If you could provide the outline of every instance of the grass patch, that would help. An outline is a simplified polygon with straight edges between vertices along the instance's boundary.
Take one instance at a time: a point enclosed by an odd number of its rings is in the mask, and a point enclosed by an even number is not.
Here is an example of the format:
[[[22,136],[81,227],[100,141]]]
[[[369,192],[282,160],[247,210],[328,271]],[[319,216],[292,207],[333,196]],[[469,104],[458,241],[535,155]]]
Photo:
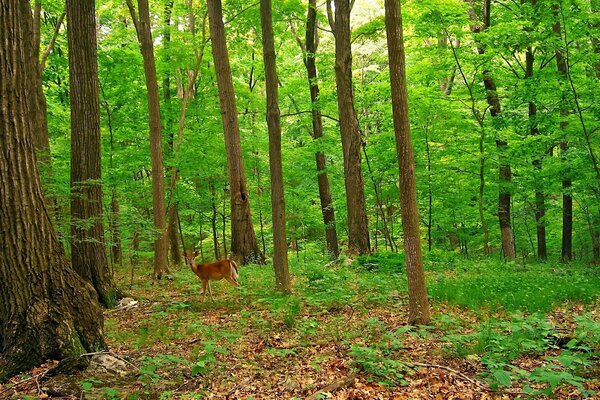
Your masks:
[[[574,264],[551,266],[543,263],[525,267],[519,267],[512,264],[486,263],[463,264],[462,268],[452,271],[438,272],[429,278],[428,291],[432,298],[476,310],[484,308],[494,311],[501,310],[512,312],[517,311],[534,312],[547,312],[566,302],[590,303],[600,294],[600,271],[596,268]]]

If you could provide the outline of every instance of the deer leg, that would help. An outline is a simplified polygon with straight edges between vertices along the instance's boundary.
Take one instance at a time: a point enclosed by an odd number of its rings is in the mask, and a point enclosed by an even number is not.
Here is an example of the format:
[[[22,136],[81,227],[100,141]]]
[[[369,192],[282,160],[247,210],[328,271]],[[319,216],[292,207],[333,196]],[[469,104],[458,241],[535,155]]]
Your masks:
[[[241,286],[239,282],[232,277],[226,277],[225,279],[233,285],[237,287]]]
[[[210,296],[212,301],[214,301],[213,295],[212,293],[210,281],[208,281],[208,288]]]
[[[208,281],[206,280],[202,280],[202,299],[204,302],[206,293],[207,285]]]

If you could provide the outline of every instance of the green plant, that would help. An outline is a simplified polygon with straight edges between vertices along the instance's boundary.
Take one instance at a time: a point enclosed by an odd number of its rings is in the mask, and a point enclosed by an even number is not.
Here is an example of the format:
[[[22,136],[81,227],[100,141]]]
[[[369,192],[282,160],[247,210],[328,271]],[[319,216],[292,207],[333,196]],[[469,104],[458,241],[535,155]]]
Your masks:
[[[352,345],[349,355],[352,359],[354,365],[363,371],[373,376],[378,383],[388,386],[399,385],[404,385],[408,382],[403,377],[410,369],[407,365],[402,362],[386,356],[383,351],[375,346],[368,346]]]
[[[228,352],[225,348],[217,346],[215,342],[211,341],[205,341],[204,344],[204,348],[202,352],[198,355],[198,360],[193,365],[191,369],[191,376],[206,375],[212,371],[210,370],[217,366],[217,362],[216,353],[227,354]]]

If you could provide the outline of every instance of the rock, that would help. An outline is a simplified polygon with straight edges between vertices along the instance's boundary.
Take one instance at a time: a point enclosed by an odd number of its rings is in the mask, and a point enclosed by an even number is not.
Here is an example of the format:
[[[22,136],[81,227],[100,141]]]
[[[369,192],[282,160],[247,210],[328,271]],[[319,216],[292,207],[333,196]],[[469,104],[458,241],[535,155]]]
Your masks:
[[[89,366],[86,372],[93,374],[100,373],[104,374],[107,373],[113,375],[125,376],[128,374],[135,372],[135,369],[124,361],[109,354],[98,354],[91,357]]]
[[[138,306],[138,301],[134,300],[134,299],[129,297],[125,297],[120,300],[117,307],[116,306],[115,310],[128,310],[134,308]]]

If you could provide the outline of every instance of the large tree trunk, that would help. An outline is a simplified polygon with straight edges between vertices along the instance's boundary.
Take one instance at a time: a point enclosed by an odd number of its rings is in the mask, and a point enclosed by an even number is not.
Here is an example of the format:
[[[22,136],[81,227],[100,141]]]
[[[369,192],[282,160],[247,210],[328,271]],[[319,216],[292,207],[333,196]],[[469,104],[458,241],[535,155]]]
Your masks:
[[[95,0],[67,0],[69,58],[69,68],[71,103],[71,241],[72,266],[79,275],[91,283],[97,291],[100,302],[108,307],[114,303],[114,294],[104,244],[103,209],[102,205],[103,199],[101,179],[101,143],[96,31]]]
[[[70,266],[59,243],[44,201],[36,161],[32,128],[37,125],[29,118],[31,108],[35,108],[35,99],[29,95],[37,70],[30,68],[36,56],[31,45],[32,21],[29,2],[14,0],[0,0],[0,30],[4,36],[0,43],[0,181],[0,229],[3,238],[0,242],[0,342],[0,381],[48,360],[76,357],[83,353],[101,350],[105,347],[102,337],[103,315],[93,287],[82,279]]]
[[[543,184],[540,180],[539,176],[542,168],[542,161],[541,156],[533,160],[533,164],[535,171],[535,195],[536,199],[535,204],[535,213],[537,240],[537,256],[539,260],[543,261],[547,260],[546,234],[545,227],[545,196],[543,190]],[[537,116],[537,108],[534,101],[529,101],[528,106],[528,112],[530,127],[530,136],[537,136],[539,133],[536,120]],[[534,56],[531,46],[526,51],[526,61],[525,78],[529,79],[533,76]]]
[[[319,140],[323,135],[323,122],[319,104],[320,92],[316,63],[316,55],[318,44],[317,15],[316,0],[309,0],[307,16],[305,44],[305,57],[304,61],[307,72],[311,99],[313,135],[313,140]],[[315,155],[316,160],[319,194],[322,214],[325,227],[325,232],[328,254],[334,259],[339,256],[339,249],[335,219],[335,215],[327,172],[326,157],[322,151],[317,151]]]
[[[347,210],[348,238],[348,250],[354,253],[365,254],[370,253],[369,230],[365,206],[365,200],[361,161],[361,151],[362,141],[359,129],[357,115],[354,106],[354,95],[352,81],[352,63],[350,17],[350,0],[336,0],[335,5],[335,22],[334,26],[335,48],[335,65],[339,120],[343,151]]]
[[[568,103],[564,94],[560,106],[560,120],[559,127],[562,135],[560,145],[560,154],[563,161],[562,198],[563,207],[562,208],[562,235],[561,258],[562,262],[568,262],[572,260],[572,229],[573,223],[572,219],[573,209],[571,191],[572,183],[568,163],[565,159],[569,148],[569,144],[566,135],[566,130],[568,126],[567,120],[569,113]],[[555,55],[557,67],[559,73],[566,84],[568,69],[566,58],[562,49],[558,48],[555,51]],[[553,25],[553,30],[560,40],[562,38],[561,25],[559,18],[558,6],[554,5],[553,10],[556,21]]]
[[[213,57],[215,68],[221,108],[221,113],[224,131],[231,199],[231,258],[242,263],[257,262],[264,263],[264,256],[259,250],[253,226],[245,173],[243,163],[236,103],[225,37],[221,0],[207,0],[209,17]]]
[[[499,161],[499,187],[498,210],[498,216],[501,233],[501,237],[502,249],[505,259],[510,261],[514,260],[516,256],[514,239],[511,224],[511,197],[510,188],[512,177],[511,167],[508,158],[506,154],[508,143],[504,140],[497,138],[496,143]],[[501,113],[501,107],[499,98],[497,93],[495,81],[490,71],[486,69],[483,72],[483,81],[487,94],[487,101],[490,108],[490,113],[492,117],[498,117]],[[483,15],[483,30],[487,29],[490,25],[491,0],[484,0]],[[485,48],[479,45],[478,50],[479,54],[485,54]],[[473,32],[478,33],[481,29],[477,26],[473,26]]]
[[[152,168],[153,218],[157,236],[154,242],[154,279],[161,279],[163,271],[167,268],[167,245],[165,227],[166,223],[165,217],[164,179],[163,156],[161,144],[160,106],[154,54],[149,11],[148,0],[138,0],[139,20],[137,18],[131,0],[127,1],[136,29],[143,59],[146,84],[148,95],[149,125],[150,135],[150,145]]]
[[[403,40],[401,11],[399,0],[385,0],[385,21],[387,37],[394,126],[399,169],[401,214],[404,237],[404,247],[407,270],[409,301],[409,313],[408,320],[409,324],[429,324],[430,316],[424,272],[419,227],[419,220],[416,193],[416,183],[413,150],[411,141],[405,67],[405,58]]]
[[[274,247],[273,262],[275,273],[277,289],[284,293],[291,293],[291,282],[288,267],[284,192],[281,149],[281,136],[280,113],[278,102],[278,83],[272,22],[272,7],[271,0],[260,0],[260,9],[264,64],[267,104],[266,112],[269,135],[269,157],[271,184],[271,194],[273,237]]]

